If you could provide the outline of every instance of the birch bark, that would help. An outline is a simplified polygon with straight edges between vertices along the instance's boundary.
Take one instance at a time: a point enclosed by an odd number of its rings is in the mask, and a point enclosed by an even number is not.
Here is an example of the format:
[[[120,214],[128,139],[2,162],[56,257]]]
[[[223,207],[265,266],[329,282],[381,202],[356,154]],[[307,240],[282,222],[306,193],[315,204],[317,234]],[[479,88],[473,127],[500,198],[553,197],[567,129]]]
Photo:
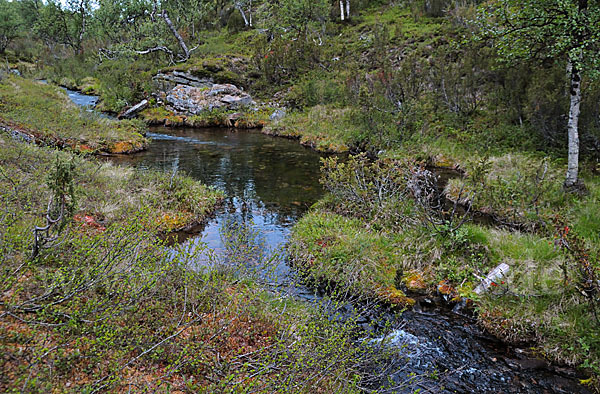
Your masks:
[[[567,68],[570,75],[570,87],[569,91],[570,97],[570,105],[568,123],[568,165],[567,174],[565,182],[565,187],[571,187],[578,183],[579,144],[578,121],[579,121],[581,97],[581,76],[579,71],[570,59]]]

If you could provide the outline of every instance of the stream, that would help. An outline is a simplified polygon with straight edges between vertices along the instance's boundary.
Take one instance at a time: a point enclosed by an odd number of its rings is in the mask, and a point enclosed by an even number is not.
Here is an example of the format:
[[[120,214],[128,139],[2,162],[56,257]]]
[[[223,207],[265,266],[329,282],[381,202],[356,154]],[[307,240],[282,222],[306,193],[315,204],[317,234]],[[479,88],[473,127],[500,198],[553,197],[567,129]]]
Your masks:
[[[133,155],[112,157],[114,162],[142,169],[154,168],[170,173],[181,171],[206,184],[224,190],[227,196],[224,203],[206,224],[189,233],[179,235],[180,246],[193,248],[203,244],[212,253],[226,253],[228,246],[222,235],[224,228],[233,225],[250,228],[255,241],[262,244],[267,251],[281,251],[293,226],[300,218],[324,193],[319,181],[320,155],[291,140],[267,136],[254,131],[226,129],[174,129],[154,126],[147,135],[153,139],[148,150]],[[456,314],[439,302],[421,300],[417,309],[405,312],[399,317],[385,310],[359,314],[358,323],[368,328],[373,320],[382,318],[391,322],[393,329],[387,336],[397,355],[394,369],[383,371],[380,386],[385,385],[384,392],[412,393],[419,389],[423,392],[452,393],[583,393],[590,392],[578,384],[579,377],[574,370],[551,365],[541,360],[528,357],[526,351],[503,344],[479,328],[471,317]],[[274,269],[278,288],[311,303],[322,299],[314,291],[297,284],[293,271],[282,257]],[[91,99],[76,92],[66,91],[74,102],[90,104]],[[355,306],[347,304],[343,313],[348,316],[356,313]],[[381,341],[376,327],[374,343]]]

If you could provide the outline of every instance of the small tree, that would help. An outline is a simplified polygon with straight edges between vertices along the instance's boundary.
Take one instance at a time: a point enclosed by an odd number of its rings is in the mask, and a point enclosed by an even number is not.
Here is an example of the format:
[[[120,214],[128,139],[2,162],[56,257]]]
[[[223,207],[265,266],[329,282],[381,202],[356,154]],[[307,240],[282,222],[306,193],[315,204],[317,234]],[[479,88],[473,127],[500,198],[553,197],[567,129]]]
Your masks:
[[[32,257],[35,258],[39,255],[40,249],[53,247],[73,217],[77,206],[76,192],[74,179],[75,175],[75,164],[73,161],[67,162],[57,157],[55,166],[48,176],[47,180],[47,184],[52,193],[47,208],[45,215],[46,224],[43,226],[36,226],[33,231],[34,235],[34,240],[32,253]]]
[[[279,26],[287,29],[291,29],[297,32],[299,36],[303,35],[307,38],[312,33],[323,26],[328,17],[330,6],[329,2],[325,0],[281,0],[276,7],[275,14],[276,19]]]
[[[483,38],[491,38],[501,58],[510,63],[516,63],[525,60],[550,60],[566,63],[569,82],[570,104],[568,126],[568,166],[565,183],[565,188],[571,188],[579,184],[578,170],[579,166],[579,132],[578,125],[580,112],[582,76],[598,77],[600,64],[599,48],[600,34],[600,0],[493,0],[482,6],[478,21]]]
[[[22,20],[17,8],[18,4],[15,2],[9,2],[5,0],[0,0],[0,54],[4,53],[8,45],[13,40],[18,37],[22,26]]]

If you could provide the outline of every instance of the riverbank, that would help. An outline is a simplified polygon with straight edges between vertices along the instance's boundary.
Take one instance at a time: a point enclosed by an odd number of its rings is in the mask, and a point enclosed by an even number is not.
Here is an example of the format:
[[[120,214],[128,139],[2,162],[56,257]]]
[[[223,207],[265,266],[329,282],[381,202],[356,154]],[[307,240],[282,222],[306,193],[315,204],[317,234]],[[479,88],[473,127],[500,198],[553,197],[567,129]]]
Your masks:
[[[4,212],[0,217],[0,317],[1,387],[6,391],[46,391],[58,388],[72,390],[118,391],[147,388],[162,390],[222,391],[248,389],[270,392],[285,385],[298,388],[309,387],[327,392],[358,392],[357,372],[372,356],[363,354],[353,343],[354,322],[331,322],[316,308],[284,298],[264,289],[252,272],[245,273],[216,256],[205,263],[204,268],[197,266],[203,255],[203,247],[174,253],[156,236],[192,213],[197,220],[211,213],[224,195],[185,176],[137,170],[82,158],[71,153],[18,142],[8,134],[0,133],[0,196]],[[41,245],[36,256],[31,258],[33,242],[31,231],[36,226],[44,226],[48,200],[57,193],[69,208],[59,216],[68,218],[40,235]],[[49,217],[55,218],[56,210],[49,210]]]
[[[343,164],[331,159],[324,163],[322,181],[329,194],[298,222],[291,235],[290,251],[294,264],[317,286],[330,285],[330,291],[351,293],[361,297],[374,298],[400,309],[417,305],[425,298],[439,297],[451,307],[462,308],[475,314],[479,324],[505,342],[529,347],[532,354],[560,364],[585,368],[591,376],[596,376],[599,363],[598,324],[594,310],[596,301],[584,292],[585,283],[595,280],[593,271],[586,271],[586,257],[598,254],[596,214],[591,214],[598,201],[598,184],[594,177],[585,181],[590,191],[586,196],[565,195],[562,189],[562,171],[553,163],[516,155],[490,157],[485,163],[464,161],[451,166],[461,168],[465,175],[457,173],[438,190],[436,175],[409,155],[396,153],[396,158],[370,161],[365,158],[352,158]],[[494,279],[486,292],[476,289],[484,277],[502,263],[507,264],[510,270],[506,275]],[[484,213],[487,221],[478,221],[463,212],[466,206],[471,214]]]
[[[137,121],[119,121],[103,118],[96,114],[77,107],[60,88],[15,76],[9,76],[0,81],[0,126],[9,131],[32,143],[66,149],[77,153],[96,154],[117,154],[138,152],[147,146],[148,140],[143,137],[145,130],[144,123]]]

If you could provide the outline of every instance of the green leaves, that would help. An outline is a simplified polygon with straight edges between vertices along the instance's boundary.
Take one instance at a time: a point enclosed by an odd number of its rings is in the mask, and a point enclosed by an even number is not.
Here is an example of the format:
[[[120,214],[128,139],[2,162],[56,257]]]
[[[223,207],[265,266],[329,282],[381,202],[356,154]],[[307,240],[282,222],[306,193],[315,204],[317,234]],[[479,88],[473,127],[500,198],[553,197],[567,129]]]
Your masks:
[[[526,1],[508,0],[495,0],[481,7],[475,24],[480,30],[475,34],[478,39],[490,40],[504,61],[512,63],[522,60],[541,60],[552,59],[558,61],[569,59],[581,70],[593,77],[597,77],[599,65],[598,46],[600,42],[600,3],[596,0],[582,2],[574,0],[530,0]]]
[[[18,3],[14,2],[9,2],[5,0],[0,0],[0,54],[4,52],[9,43],[20,34],[23,21],[18,11]]]

